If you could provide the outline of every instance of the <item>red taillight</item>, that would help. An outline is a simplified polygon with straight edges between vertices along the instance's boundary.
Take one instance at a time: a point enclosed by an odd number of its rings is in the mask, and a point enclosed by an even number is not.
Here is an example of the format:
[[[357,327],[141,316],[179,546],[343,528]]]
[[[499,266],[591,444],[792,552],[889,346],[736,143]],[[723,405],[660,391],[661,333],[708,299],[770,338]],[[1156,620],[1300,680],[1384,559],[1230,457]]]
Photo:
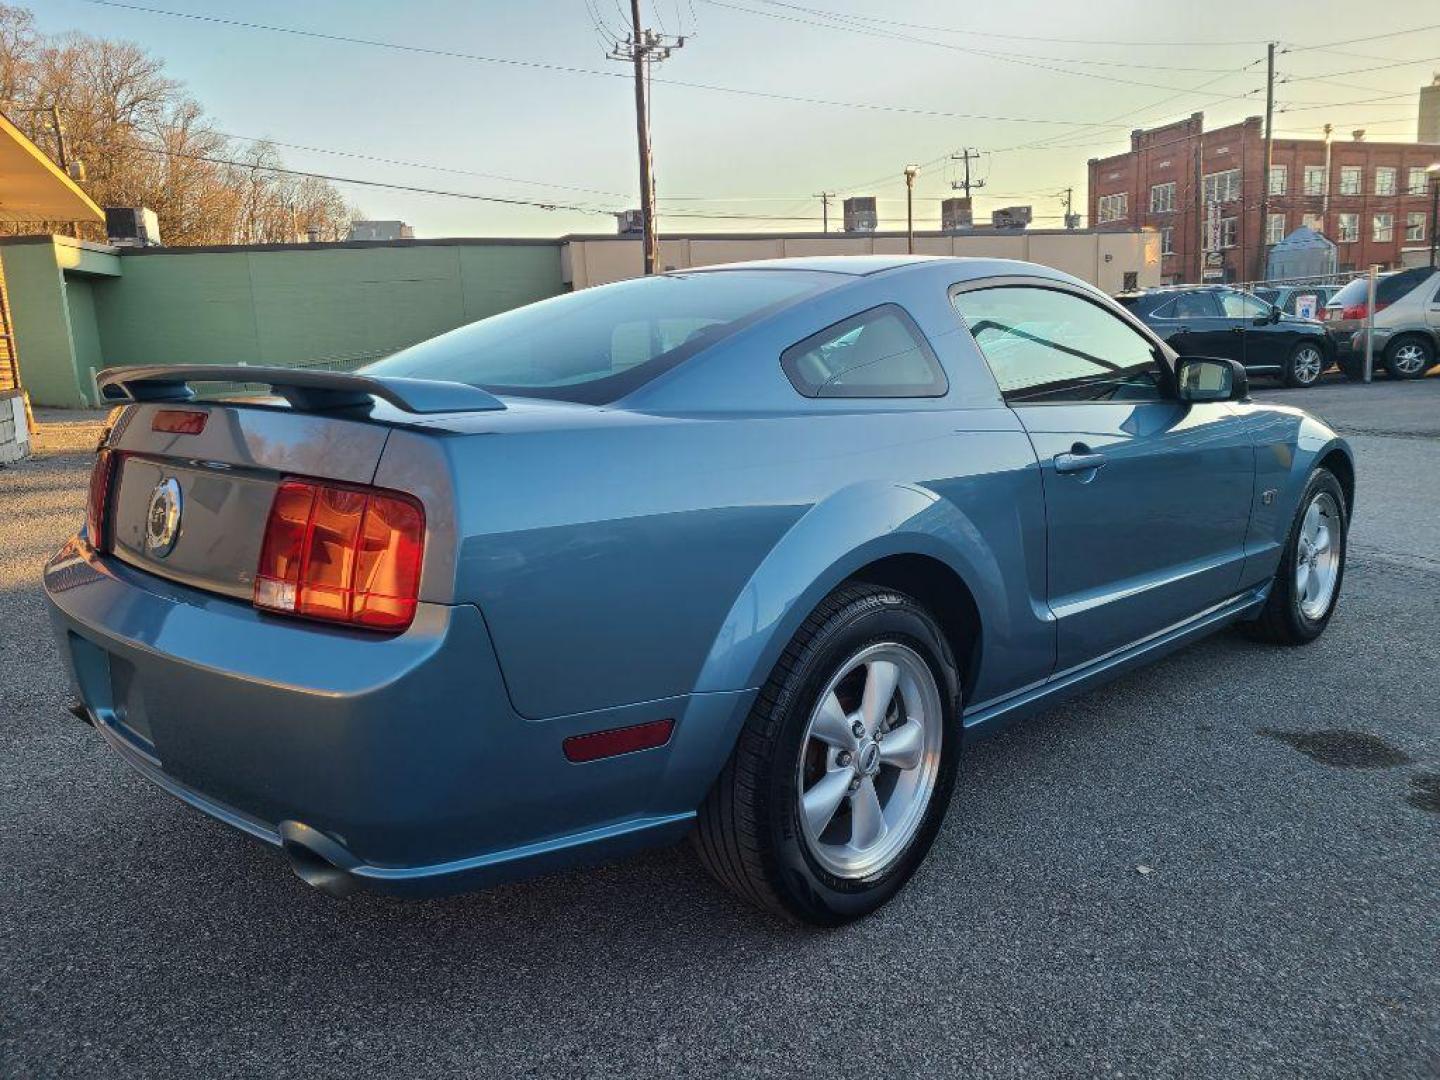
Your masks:
[[[663,746],[668,742],[675,722],[669,718],[620,728],[568,737],[562,743],[563,752],[568,760],[575,763],[581,763],[632,752]]]
[[[1367,320],[1369,312],[1368,303],[1364,302],[1345,306],[1341,311],[1339,317],[1344,320]],[[1389,306],[1388,302],[1377,302],[1374,309],[1377,314]]]
[[[252,597],[259,608],[379,629],[400,630],[411,624],[416,609],[425,529],[423,509],[417,501],[400,493],[288,479],[277,489],[268,518]]]
[[[197,435],[203,432],[209,415],[204,412],[185,410],[160,410],[155,413],[151,425],[152,431],[167,433]]]
[[[90,545],[94,550],[103,552],[108,550],[108,499],[115,469],[115,456],[112,450],[101,448],[98,453],[90,478],[87,505],[86,530]]]

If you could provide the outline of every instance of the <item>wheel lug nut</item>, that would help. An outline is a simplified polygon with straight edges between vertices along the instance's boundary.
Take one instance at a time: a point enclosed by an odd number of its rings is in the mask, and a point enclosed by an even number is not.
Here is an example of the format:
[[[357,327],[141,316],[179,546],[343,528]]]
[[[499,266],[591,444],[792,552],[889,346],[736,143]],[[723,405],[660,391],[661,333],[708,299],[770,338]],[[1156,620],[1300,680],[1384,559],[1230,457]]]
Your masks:
[[[856,738],[862,737],[865,733],[864,725],[858,720],[852,723],[852,732]]]
[[[841,751],[837,756],[837,764],[841,766],[849,765],[852,759],[852,755],[847,751]]]
[[[860,778],[855,778],[850,782],[849,789],[852,792],[857,790],[860,786]]]

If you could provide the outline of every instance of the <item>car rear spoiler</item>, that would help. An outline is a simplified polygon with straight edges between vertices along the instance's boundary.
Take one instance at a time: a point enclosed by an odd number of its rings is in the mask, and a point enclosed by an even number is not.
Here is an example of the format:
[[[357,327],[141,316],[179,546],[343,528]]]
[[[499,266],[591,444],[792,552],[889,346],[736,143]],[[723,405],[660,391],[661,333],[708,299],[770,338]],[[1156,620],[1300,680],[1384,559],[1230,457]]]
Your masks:
[[[415,414],[495,411],[507,408],[501,400],[476,386],[456,382],[265,366],[205,365],[159,365],[110,368],[97,373],[97,384],[104,400],[116,403],[194,400],[195,394],[189,384],[199,382],[255,383],[267,385],[297,411],[327,411],[369,405],[372,398],[379,398],[405,412]]]

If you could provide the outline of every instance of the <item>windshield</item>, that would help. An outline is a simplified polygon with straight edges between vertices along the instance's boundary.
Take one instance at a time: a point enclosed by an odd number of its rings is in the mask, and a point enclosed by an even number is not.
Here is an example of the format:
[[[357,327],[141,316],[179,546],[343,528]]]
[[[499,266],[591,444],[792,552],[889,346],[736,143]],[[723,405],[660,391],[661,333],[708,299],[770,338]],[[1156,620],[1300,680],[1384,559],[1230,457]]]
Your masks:
[[[771,270],[671,274],[631,280],[560,296],[481,320],[406,349],[361,370],[368,375],[411,377],[463,382],[497,393],[599,404],[611,402],[764,315],[843,280],[835,276],[805,271]]]

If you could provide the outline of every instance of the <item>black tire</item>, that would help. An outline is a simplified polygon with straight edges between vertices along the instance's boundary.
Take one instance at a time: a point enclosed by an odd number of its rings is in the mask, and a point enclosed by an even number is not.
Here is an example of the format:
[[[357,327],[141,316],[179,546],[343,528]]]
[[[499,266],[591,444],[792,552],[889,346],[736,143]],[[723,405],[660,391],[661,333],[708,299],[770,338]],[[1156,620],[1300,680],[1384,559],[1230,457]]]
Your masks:
[[[1422,378],[1435,364],[1435,349],[1433,343],[1420,336],[1412,334],[1398,338],[1389,344],[1384,352],[1384,365],[1392,378],[1408,380]],[[1414,359],[1418,355],[1418,366]]]
[[[1324,346],[1309,340],[1302,340],[1293,347],[1286,361],[1283,377],[1286,386],[1298,388],[1308,388],[1317,384],[1329,363]]]
[[[1338,604],[1343,582],[1348,540],[1348,510],[1342,486],[1329,469],[1317,468],[1309,477],[1286,540],[1286,545],[1266,603],[1258,619],[1245,625],[1252,637],[1275,644],[1302,645],[1312,642],[1324,632]],[[1312,618],[1303,610],[1297,588],[1297,560],[1300,556],[1299,541],[1303,519],[1311,505],[1321,493],[1328,494],[1338,512],[1340,524],[1337,537],[1331,539],[1338,545],[1338,565],[1333,592],[1323,613]]]
[[[960,677],[939,623],[913,598],[891,589],[856,583],[842,587],[825,599],[798,630],[759,695],[727,764],[701,808],[692,843],[707,871],[736,895],[762,909],[797,922],[835,927],[875,911],[906,884],[926,855],[943,820],[955,782],[960,746]],[[799,811],[799,768],[811,713],[830,681],[857,652],[877,643],[899,643],[920,656],[933,675],[943,708],[940,760],[929,802],[910,840],[870,877],[838,878],[819,864],[804,837]]]
[[[1364,381],[1363,357],[1357,357],[1352,354],[1341,358],[1337,360],[1337,366],[1346,379],[1352,381]]]

